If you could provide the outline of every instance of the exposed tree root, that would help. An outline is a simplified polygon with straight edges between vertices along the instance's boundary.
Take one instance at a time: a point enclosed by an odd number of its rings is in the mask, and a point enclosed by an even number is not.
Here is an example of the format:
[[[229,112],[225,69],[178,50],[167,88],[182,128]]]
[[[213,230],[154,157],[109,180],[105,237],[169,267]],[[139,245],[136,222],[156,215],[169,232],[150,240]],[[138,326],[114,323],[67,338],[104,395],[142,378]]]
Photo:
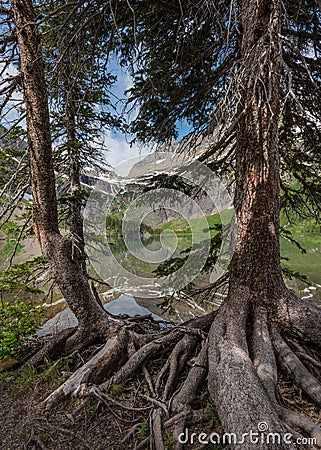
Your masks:
[[[39,350],[19,368],[19,372],[25,369],[26,367],[31,366],[36,367],[40,365],[44,362],[45,358],[52,358],[58,356],[56,355],[61,355],[61,351],[64,347],[67,340],[75,333],[75,329],[67,329],[55,335],[48,340],[43,346],[40,350]]]
[[[32,429],[31,434],[28,440],[24,445],[24,450],[36,449],[41,450],[48,450],[41,440],[35,433],[34,429]]]
[[[46,406],[47,410],[50,410],[52,405],[59,399],[64,396],[72,395],[76,395],[81,388],[91,383],[98,383],[105,378],[104,377],[109,375],[113,368],[117,367],[125,358],[128,340],[128,339],[123,329],[117,334],[111,334],[103,348],[86,363],[82,366],[64,383],[46,399]]]
[[[321,439],[321,428],[319,427],[313,422],[306,417],[296,413],[287,409],[282,408],[279,410],[279,414],[282,420],[290,426],[291,428],[298,429],[305,435],[309,436],[316,439],[316,441],[320,447]]]
[[[293,353],[289,347],[281,337],[279,333],[272,326],[273,332],[273,342],[278,358],[281,367],[291,376],[292,376],[296,384],[302,388],[310,397],[315,403],[321,406],[321,385],[318,381],[307,369],[301,362],[299,358]]]
[[[189,371],[187,376],[174,398],[173,403],[173,410],[176,411],[182,410],[192,403],[195,398],[200,390],[206,379],[208,371],[208,345],[206,341],[201,349],[194,363]]]
[[[321,348],[321,335],[320,331],[321,315],[321,309],[312,304],[307,302],[293,294],[291,291],[285,290],[284,296],[280,298],[274,304],[276,312],[276,320],[282,330],[291,336],[299,337],[302,342],[312,343]]]
[[[271,307],[266,303],[253,305],[249,290],[239,288],[237,292],[231,293],[219,310],[206,316],[190,321],[184,325],[152,333],[145,331],[141,323],[125,320],[117,322],[118,332],[109,332],[105,345],[75,372],[44,401],[48,410],[63,397],[77,395],[86,399],[95,397],[108,404],[128,408],[109,393],[110,388],[132,378],[139,377],[141,388],[137,396],[146,406],[139,405],[130,408],[134,411],[150,410],[150,434],[134,448],[147,448],[152,438],[157,450],[165,450],[164,437],[166,429],[171,429],[176,442],[176,450],[185,448],[178,437],[188,429],[198,426],[197,430],[206,431],[213,419],[213,411],[205,406],[210,403],[214,404],[225,432],[235,433],[235,439],[228,448],[245,449],[292,449],[321,447],[321,429],[307,417],[298,412],[287,409],[284,404],[278,381],[279,374],[287,373],[302,390],[308,395],[315,405],[321,406],[321,385],[314,373],[309,370],[310,365],[318,375],[321,363],[315,350],[318,339],[300,341],[304,326],[295,327],[289,332],[287,327],[279,334],[278,328],[292,321],[295,307],[291,305],[291,318],[279,318],[280,310],[271,301]],[[260,436],[259,442],[253,443],[247,441],[239,443],[243,435],[252,431]],[[124,445],[134,439],[138,424],[134,424],[124,439]],[[264,440],[269,433],[278,433],[281,440],[276,444]],[[313,438],[317,440],[302,447],[299,441],[304,442],[304,438]],[[292,442],[282,440],[291,433]],[[310,364],[304,365],[300,358]],[[299,301],[298,311],[303,303]]]
[[[266,307],[260,306],[256,306],[253,317],[253,329],[251,338],[249,343],[250,347],[250,356],[253,362],[257,375],[269,398],[272,403],[277,403],[276,397],[277,393],[277,365],[275,356],[272,345],[268,324],[268,316]]]
[[[63,354],[69,355],[74,352],[80,351],[87,348],[94,343],[105,343],[108,338],[111,334],[116,333],[123,324],[117,317],[105,314],[103,315],[101,320],[92,325],[89,329],[75,328],[66,329],[52,336],[45,338],[44,345],[33,355],[19,367],[18,372],[19,372],[30,366],[36,367],[40,365],[47,359],[55,359]]]
[[[260,424],[264,423],[265,430],[282,435],[288,432],[287,428],[280,420],[250,358],[247,335],[247,328],[251,305],[249,293],[246,289],[237,291],[234,296],[234,302],[228,300],[220,309],[218,315],[211,328],[209,340],[209,390],[216,407],[224,429],[240,437],[251,430],[259,432]],[[263,449],[270,448],[266,443],[258,443],[256,448]],[[284,445],[280,444],[280,448],[297,448],[293,445]],[[242,445],[236,445],[235,448],[242,448]]]
[[[165,450],[164,441],[163,443],[162,423],[162,413],[160,409],[155,409],[152,415],[153,433],[155,441],[155,445],[157,450]]]
[[[316,371],[317,375],[317,378],[320,379],[321,377],[321,365],[320,361],[317,360],[318,355],[316,354],[312,356],[306,352],[308,351],[304,349],[298,342],[294,340],[289,339],[287,340],[290,345],[290,346],[294,347],[295,353],[302,359],[306,361],[309,366],[312,370]]]

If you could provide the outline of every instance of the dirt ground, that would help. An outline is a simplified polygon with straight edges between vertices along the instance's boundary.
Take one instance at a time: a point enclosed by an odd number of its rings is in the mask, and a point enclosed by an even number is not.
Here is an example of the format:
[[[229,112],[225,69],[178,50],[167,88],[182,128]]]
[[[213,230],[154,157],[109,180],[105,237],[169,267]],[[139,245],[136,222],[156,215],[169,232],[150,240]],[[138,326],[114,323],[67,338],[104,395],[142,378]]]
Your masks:
[[[152,434],[149,428],[150,418],[152,410],[150,403],[141,397],[149,392],[142,384],[141,376],[117,386],[113,386],[103,401],[96,398],[89,400],[85,406],[80,399],[70,398],[57,403],[50,413],[46,412],[44,405],[45,398],[56,388],[82,363],[82,359],[88,359],[93,349],[86,354],[78,355],[73,361],[67,358],[54,362],[49,362],[37,370],[30,368],[17,375],[9,371],[0,373],[0,431],[1,439],[0,450],[80,450],[84,449],[97,450],[145,450],[154,448],[150,442]],[[206,391],[200,400],[206,408],[210,408],[213,412],[213,420],[202,427],[191,431],[202,432],[222,431],[214,409],[208,402],[208,395]],[[174,449],[176,442],[170,430],[166,428],[163,432],[166,450]],[[192,446],[186,445],[186,449],[206,448],[211,449],[220,449],[220,446]],[[160,359],[148,368],[152,371],[159,369],[159,365],[165,363]]]
[[[37,370],[30,368],[18,374],[8,371],[0,373],[0,433],[1,439],[0,450],[80,450],[84,449],[97,450],[146,450],[154,448],[150,444],[151,433],[149,426],[151,404],[141,396],[146,393],[139,375],[134,379],[117,386],[113,386],[104,399],[92,398],[84,405],[80,399],[65,399],[57,403],[50,413],[46,412],[44,405],[45,398],[67,378],[85,360],[98,348],[93,348],[81,355],[77,355],[72,358],[63,358],[55,362],[48,362]],[[283,379],[279,384],[285,404],[298,412],[304,412],[310,419],[320,423],[320,413],[288,379]],[[213,419],[200,428],[189,432],[222,432],[215,410],[211,404],[206,389],[199,399],[204,408],[210,408],[213,414]],[[174,449],[176,443],[169,429],[163,430],[166,450]],[[195,444],[183,446],[187,450],[207,449],[211,450],[223,448],[216,445],[199,446]],[[160,359],[148,368],[152,371],[164,362]],[[131,437],[126,439],[131,431]]]
[[[90,400],[82,409],[80,399],[69,399],[61,402],[47,415],[43,402],[46,397],[67,378],[71,371],[70,363],[67,359],[54,363],[49,363],[37,371],[33,369],[28,369],[15,377],[8,372],[1,374],[0,389],[0,420],[1,450],[42,450],[46,449],[65,450],[80,450],[84,449],[99,450],[123,450],[132,448],[146,437],[149,411],[149,405],[144,404],[141,398],[133,395],[138,387],[137,382],[131,382],[129,386],[119,386],[109,394],[110,400],[105,403],[97,399]],[[137,430],[134,440],[130,443],[121,443],[128,429],[135,424],[142,424]],[[115,402],[125,406],[118,406]]]

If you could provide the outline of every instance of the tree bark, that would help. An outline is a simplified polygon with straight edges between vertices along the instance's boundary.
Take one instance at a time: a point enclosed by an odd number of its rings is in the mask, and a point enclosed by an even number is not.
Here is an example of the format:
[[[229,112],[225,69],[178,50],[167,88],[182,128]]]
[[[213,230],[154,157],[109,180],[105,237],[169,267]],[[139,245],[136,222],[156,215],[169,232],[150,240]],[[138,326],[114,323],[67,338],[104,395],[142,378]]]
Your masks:
[[[48,101],[48,97],[45,83],[44,66],[37,36],[33,6],[31,0],[12,0],[12,8],[20,55],[20,60],[26,110],[30,167],[31,182],[33,197],[33,216],[36,235],[42,249],[43,255],[48,259],[51,270],[57,281],[59,287],[68,304],[75,314],[79,322],[79,330],[94,334],[102,321],[103,313],[92,294],[87,280],[83,272],[81,263],[73,255],[71,241],[59,233],[55,179],[52,155]]]
[[[241,0],[239,4],[239,14],[242,33],[239,44],[241,61],[239,71],[240,100],[239,107],[240,118],[237,129],[236,170],[236,189],[235,204],[237,223],[237,237],[234,262],[231,274],[231,284],[247,286],[259,302],[269,301],[284,290],[280,262],[279,239],[280,184],[279,179],[278,131],[280,112],[280,83],[281,67],[280,58],[282,50],[279,35],[281,31],[281,2],[268,0]]]
[[[273,359],[264,360],[274,352],[271,343],[262,339],[263,345],[261,349],[255,348],[254,363],[250,347],[254,321],[266,321],[254,330],[260,337],[263,331],[267,333],[267,314],[261,314],[261,319],[254,316],[259,307],[269,309],[277,299],[285,295],[286,290],[282,277],[279,246],[279,193],[280,187],[279,178],[278,130],[280,111],[280,81],[281,67],[280,63],[281,47],[279,35],[281,30],[281,5],[279,1],[265,0],[239,0],[239,19],[240,27],[239,50],[240,62],[238,76],[239,95],[236,160],[236,184],[235,205],[237,225],[236,247],[230,275],[229,293],[212,326],[209,341],[209,389],[216,406],[225,431],[234,433],[238,436],[251,430],[258,431],[259,422],[265,422],[271,432],[286,433],[286,428],[279,418],[273,404],[273,367],[263,367],[264,363],[273,363]],[[262,373],[268,374],[271,383],[262,384]],[[272,448],[265,442],[252,448]],[[295,448],[295,446],[281,445],[277,448]]]
[[[80,180],[80,154],[79,143],[77,140],[75,110],[75,104],[72,93],[73,85],[69,86],[67,81],[65,84],[65,103],[66,125],[66,136],[67,140],[66,145],[68,153],[69,173],[69,177],[70,185],[69,192],[72,198],[69,203],[69,215],[70,231],[72,239],[73,249],[73,254],[78,260],[81,265],[84,274],[87,278],[84,235],[83,230],[83,220],[81,212],[82,196],[82,192]],[[66,69],[66,79],[68,76],[68,69]]]

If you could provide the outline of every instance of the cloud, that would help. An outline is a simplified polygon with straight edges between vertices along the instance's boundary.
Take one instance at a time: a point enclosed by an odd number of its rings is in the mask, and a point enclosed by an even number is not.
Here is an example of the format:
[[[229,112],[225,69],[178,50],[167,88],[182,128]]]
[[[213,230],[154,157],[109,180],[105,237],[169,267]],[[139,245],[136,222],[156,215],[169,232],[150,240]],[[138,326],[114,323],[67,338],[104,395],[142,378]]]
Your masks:
[[[112,168],[117,173],[121,175],[127,175],[127,174],[132,166],[141,159],[146,156],[146,154],[151,152],[155,149],[136,145],[137,144],[130,145],[126,139],[124,135],[114,133],[113,134],[111,130],[107,130],[105,136],[104,145],[106,149],[106,161]]]

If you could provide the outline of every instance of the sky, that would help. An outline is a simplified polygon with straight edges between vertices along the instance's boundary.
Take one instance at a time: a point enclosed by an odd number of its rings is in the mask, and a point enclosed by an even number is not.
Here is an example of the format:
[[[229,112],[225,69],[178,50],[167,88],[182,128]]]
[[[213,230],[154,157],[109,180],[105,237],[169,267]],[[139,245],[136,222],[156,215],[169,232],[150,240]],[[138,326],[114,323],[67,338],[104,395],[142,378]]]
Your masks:
[[[148,149],[138,145],[139,144],[130,144],[130,142],[134,137],[126,134],[111,130],[106,130],[104,143],[106,148],[106,159],[108,164],[117,171],[117,166],[125,160],[133,158],[143,153],[146,154],[153,150],[152,148]],[[114,99],[117,110],[120,114],[123,107],[122,99],[124,102],[126,99],[125,91],[129,89],[132,85],[132,81],[129,73],[118,65],[115,59],[111,59],[110,64],[110,69],[113,75],[117,76],[117,82],[111,87],[111,99]],[[126,120],[128,121],[133,119],[136,115],[136,111],[133,111],[131,115],[126,114]]]
[[[106,148],[106,163],[110,165],[114,168],[123,161],[139,155],[142,153],[148,153],[153,149],[149,149],[136,145],[130,145],[131,136],[125,136],[123,133],[115,132],[111,130],[106,130],[104,144]],[[125,99],[124,92],[129,89],[132,83],[129,75],[114,63],[113,62],[112,69],[115,75],[117,75],[118,80],[113,88],[111,97],[115,99],[115,103],[117,103],[119,98]],[[3,122],[4,126],[10,126],[10,121],[16,120],[18,114],[13,110],[7,116]],[[17,73],[16,69],[11,65],[2,77],[16,75]],[[23,96],[17,93],[14,97],[20,100]],[[20,125],[24,127],[26,126],[25,121],[23,121]],[[9,108],[12,105],[8,105]]]
[[[149,147],[136,144],[131,145],[130,142],[134,136],[126,136],[122,133],[107,130],[105,140],[106,149],[110,149],[106,154],[107,161],[117,173],[117,165],[128,159],[134,158],[138,156],[145,155],[155,150],[154,146]],[[111,90],[111,98],[120,99],[126,99],[125,91],[129,89],[132,85],[132,79],[127,71],[119,67],[116,60],[112,59],[110,63],[110,69],[113,75],[117,75],[117,81]],[[179,134],[178,138],[180,139],[191,131],[189,126],[184,122],[180,122],[178,125]],[[133,120],[137,112],[134,110],[128,120]],[[121,108],[121,103],[119,103],[119,107]]]
[[[145,155],[155,150],[153,146],[147,147],[137,143],[131,144],[133,137],[110,129],[106,129],[105,134],[104,145],[106,149],[106,163],[117,172],[117,166],[127,160],[143,155]],[[125,91],[129,89],[132,85],[132,81],[129,73],[118,65],[116,60],[111,60],[110,65],[110,69],[113,74],[117,76],[117,81],[111,89],[111,99],[114,99],[115,105],[120,113],[126,98]],[[190,131],[186,123],[181,123],[179,127],[179,139]],[[15,68],[12,66],[5,75],[14,75],[17,73]],[[128,114],[126,120],[134,120],[137,111],[132,111],[130,117]],[[6,119],[13,120],[17,117],[15,112],[11,112]],[[25,126],[25,121],[19,125]],[[9,126],[8,122],[3,124]],[[16,97],[21,97],[21,95]]]
[[[114,133],[108,130],[106,133],[106,136],[104,142],[107,151],[106,154],[106,160],[109,165],[118,173],[117,166],[124,162],[126,160],[131,159],[144,154],[144,155],[153,151],[153,148],[149,148],[137,145],[137,144],[130,145],[126,136],[122,134],[118,133]]]

